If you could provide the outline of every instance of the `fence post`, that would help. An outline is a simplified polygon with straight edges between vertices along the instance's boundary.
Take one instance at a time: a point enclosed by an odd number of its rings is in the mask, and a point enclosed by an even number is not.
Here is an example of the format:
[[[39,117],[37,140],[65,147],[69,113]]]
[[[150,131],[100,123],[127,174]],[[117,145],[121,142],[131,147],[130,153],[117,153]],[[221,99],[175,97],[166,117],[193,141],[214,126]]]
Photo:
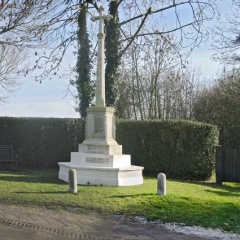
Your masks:
[[[216,183],[218,184],[222,184],[222,178],[223,178],[222,174],[223,168],[222,170],[223,160],[223,150],[222,146],[217,146],[216,149]]]
[[[236,181],[239,182],[240,182],[240,149],[237,149],[236,152],[236,172],[237,176]]]

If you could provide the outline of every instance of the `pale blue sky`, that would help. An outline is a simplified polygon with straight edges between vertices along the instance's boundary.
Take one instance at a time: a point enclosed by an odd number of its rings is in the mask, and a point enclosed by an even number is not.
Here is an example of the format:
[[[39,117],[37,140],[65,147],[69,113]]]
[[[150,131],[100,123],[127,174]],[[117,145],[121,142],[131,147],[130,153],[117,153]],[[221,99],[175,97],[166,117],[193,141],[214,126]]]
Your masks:
[[[0,116],[23,117],[55,117],[78,118],[79,114],[74,110],[75,104],[71,96],[64,97],[66,94],[66,90],[69,83],[69,79],[57,79],[46,80],[40,84],[27,79],[23,82],[22,87],[11,96],[9,97],[8,102],[0,105]],[[213,78],[222,69],[218,62],[214,62],[211,58],[213,51],[211,49],[212,36],[210,34],[208,42],[204,43],[198,48],[194,50],[191,59],[193,66],[200,69],[204,74],[208,74],[208,78]],[[222,14],[221,20],[224,20],[224,16],[231,7],[231,0],[224,0],[218,3]],[[68,63],[75,63],[74,56],[68,56]],[[209,26],[213,26],[213,23],[210,23]]]

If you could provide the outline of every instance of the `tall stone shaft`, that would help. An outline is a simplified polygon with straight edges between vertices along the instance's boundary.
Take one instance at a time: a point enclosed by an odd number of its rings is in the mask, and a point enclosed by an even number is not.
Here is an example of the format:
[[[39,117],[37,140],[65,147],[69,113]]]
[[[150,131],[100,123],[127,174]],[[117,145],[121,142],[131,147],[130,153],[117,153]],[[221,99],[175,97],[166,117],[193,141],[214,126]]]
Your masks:
[[[98,18],[99,22],[99,32],[97,36],[98,36],[98,53],[97,70],[97,74],[96,93],[96,107],[105,107],[105,63],[104,65],[105,55],[104,51],[105,47],[105,43],[104,24],[104,19],[103,8],[100,8],[100,14]]]
[[[96,93],[96,107],[105,107],[105,55],[104,51],[105,47],[105,43],[104,24],[104,20],[109,21],[113,18],[112,17],[111,15],[104,15],[104,8],[100,6],[99,11],[99,16],[94,16],[90,19],[93,21],[99,20],[99,24],[98,43],[98,50],[97,69],[97,74]]]

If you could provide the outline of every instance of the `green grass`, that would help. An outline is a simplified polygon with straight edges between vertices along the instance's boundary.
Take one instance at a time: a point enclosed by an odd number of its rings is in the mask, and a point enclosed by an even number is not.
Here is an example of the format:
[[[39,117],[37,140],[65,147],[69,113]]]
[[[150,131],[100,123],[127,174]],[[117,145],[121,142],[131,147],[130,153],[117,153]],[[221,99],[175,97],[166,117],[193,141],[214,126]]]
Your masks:
[[[68,184],[57,179],[57,170],[46,170],[36,171],[24,170],[13,173],[0,173],[0,187],[1,191],[0,198],[0,202],[10,204],[33,205],[50,207],[58,209],[72,207],[76,208],[81,212],[95,211],[104,214],[121,214],[143,216],[150,220],[161,220],[165,222],[175,222],[206,227],[219,228],[228,231],[240,233],[240,184],[234,183],[226,183],[223,187],[212,183],[195,183],[171,180],[167,180],[167,196],[160,196],[156,195],[157,183],[156,179],[150,178],[145,178],[143,185],[127,187],[122,187],[78,186],[79,195],[75,195],[68,193]]]

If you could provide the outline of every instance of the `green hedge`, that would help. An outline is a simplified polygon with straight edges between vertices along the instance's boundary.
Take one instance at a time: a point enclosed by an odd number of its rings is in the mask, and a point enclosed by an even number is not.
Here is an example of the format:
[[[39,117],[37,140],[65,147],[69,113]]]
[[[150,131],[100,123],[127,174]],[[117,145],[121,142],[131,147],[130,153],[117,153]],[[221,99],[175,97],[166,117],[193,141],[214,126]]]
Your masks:
[[[186,121],[129,121],[121,120],[116,123],[117,135],[117,142],[123,146],[123,152],[127,154],[131,154],[133,165],[144,166],[144,173],[154,175],[162,172],[166,174],[168,178],[195,180],[204,180],[210,178],[214,168],[215,162],[215,147],[218,143],[218,131],[216,126],[196,122]],[[20,166],[36,167],[40,168],[45,167],[56,167],[58,162],[66,162],[70,160],[70,153],[77,150],[78,144],[84,140],[84,122],[79,119],[36,118],[18,118],[0,117],[0,144],[13,144],[20,161]]]
[[[131,154],[132,158],[132,164],[142,166],[144,166],[144,173],[147,174],[155,175],[161,172],[165,173],[168,178],[195,180],[205,180],[211,177],[215,164],[215,148],[218,143],[218,130],[216,126],[196,122],[186,121],[119,121],[117,124],[117,140],[119,144],[123,145],[123,151],[127,154]]]
[[[83,129],[84,125],[82,120],[78,119],[68,119],[46,118],[20,118],[0,117],[0,144],[13,144],[19,159],[21,166],[36,167],[52,167],[57,166],[57,162],[65,162],[70,160],[70,152],[77,151],[78,144],[84,140]]]

